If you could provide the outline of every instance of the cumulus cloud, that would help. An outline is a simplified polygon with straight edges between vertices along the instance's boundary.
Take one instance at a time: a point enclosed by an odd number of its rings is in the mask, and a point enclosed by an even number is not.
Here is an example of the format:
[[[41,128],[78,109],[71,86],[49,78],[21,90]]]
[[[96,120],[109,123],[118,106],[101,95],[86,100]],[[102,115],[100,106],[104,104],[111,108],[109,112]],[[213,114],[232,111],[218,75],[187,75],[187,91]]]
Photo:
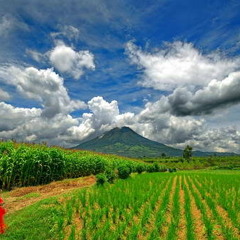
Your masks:
[[[93,98],[88,102],[88,106],[91,113],[83,113],[79,126],[74,126],[68,130],[73,137],[74,135],[73,139],[77,140],[82,140],[90,136],[96,136],[115,127],[120,127],[132,124],[134,120],[134,113],[128,113],[120,114],[117,101],[113,100],[114,101],[108,102],[102,97],[98,96]]]
[[[135,129],[147,138],[168,144],[178,143],[182,143],[196,135],[197,135],[203,130],[205,122],[203,119],[195,119],[191,117],[179,117],[171,115],[169,112],[159,112],[159,102],[151,103],[146,104],[145,108],[136,116],[136,120]]]
[[[53,144],[70,147],[77,144],[85,138],[97,136],[115,127],[121,127],[126,125],[130,125],[134,123],[134,114],[130,113],[120,114],[119,111],[117,101],[106,102],[102,97],[95,97],[88,102],[89,113],[85,112],[81,117],[77,118],[65,113],[60,113],[54,116],[50,119],[43,116],[44,109],[34,108],[18,108],[2,102],[0,104],[0,112],[1,116],[0,123],[0,138],[5,139],[15,139],[21,141],[27,141],[40,142],[44,141]]]
[[[167,112],[171,114],[179,116],[202,115],[210,114],[219,109],[225,108],[240,102],[240,72],[233,72],[227,77],[221,81],[215,80],[210,81],[207,86],[194,92],[191,91],[185,87],[175,89],[173,93],[167,96],[160,97],[160,100],[153,103],[148,103],[144,113],[144,111],[142,112],[148,117],[148,112],[150,108],[154,118],[158,114]]]
[[[5,91],[0,88],[0,102],[1,100],[4,101],[9,100],[11,98],[8,92]]]
[[[0,102],[0,117],[1,115],[0,122],[0,130],[1,134],[3,134],[2,132],[3,130],[5,134],[6,132],[7,131],[12,130],[20,126],[26,122],[30,121],[35,118],[41,116],[42,111],[41,109],[33,108],[21,108],[15,107],[9,104],[3,103],[5,102]]]
[[[222,57],[216,53],[207,54],[203,54],[190,43],[176,42],[166,44],[165,47],[153,53],[144,52],[144,51],[131,42],[128,42],[127,47],[127,51],[132,63],[137,65],[142,70],[144,74],[140,84],[145,87],[150,87],[159,90],[171,91],[180,86],[204,86],[214,79],[221,80],[234,71],[238,70],[240,67],[240,58],[229,59]]]
[[[49,57],[50,61],[55,68],[59,71],[63,73],[66,73],[73,77],[73,78],[78,79],[83,75],[84,71],[84,69],[89,69],[93,70],[95,69],[94,58],[93,54],[86,50],[87,51],[76,51],[70,47],[60,42],[51,52],[50,50]]]
[[[9,123],[5,123],[5,128],[0,131],[0,138],[5,139],[15,139],[19,141],[46,142],[50,144],[65,146],[70,146],[66,138],[67,130],[74,125],[75,125],[79,122],[69,115],[65,115],[61,114],[57,115],[50,119],[44,118],[40,114],[34,115],[28,118],[23,115],[19,115],[18,122],[13,128],[9,129]],[[23,109],[23,114],[26,114],[26,110]],[[36,109],[36,111],[41,111],[40,109]],[[15,109],[13,106],[13,112]]]
[[[212,129],[208,128],[206,122],[202,119],[195,119],[192,117],[182,117],[172,116],[168,113],[157,113],[154,109],[153,105],[148,104],[139,114],[127,113],[120,114],[117,101],[108,102],[101,97],[95,97],[88,102],[89,112],[83,113],[81,117],[75,118],[68,114],[57,114],[50,119],[42,116],[42,109],[32,108],[17,108],[9,104],[4,103],[0,103],[0,112],[1,116],[0,123],[0,138],[5,139],[13,138],[22,141],[47,142],[51,144],[59,145],[69,147],[76,145],[81,141],[98,136],[107,131],[115,127],[129,126],[140,134],[146,137],[175,147],[184,148],[187,144],[191,144],[196,149],[212,151],[232,151],[239,152],[238,148],[240,139],[240,132],[236,129],[232,128]]]
[[[85,104],[81,101],[71,100],[66,89],[63,84],[63,79],[51,69],[39,70],[33,67],[23,68],[13,66],[7,67],[9,68],[0,69],[0,74],[7,83],[15,86],[20,93],[28,98],[34,99],[42,103],[43,107],[42,115],[45,117],[50,118],[60,113],[69,113],[77,109],[85,108]]]
[[[228,152],[232,152],[239,153],[240,135],[240,131],[236,129],[237,128],[231,126],[231,127],[218,128],[212,129],[206,129],[199,134],[194,136],[193,138],[189,139],[182,143],[180,143],[172,144],[173,147],[182,148],[184,148],[187,144],[193,146],[195,150],[196,149],[204,151]]]

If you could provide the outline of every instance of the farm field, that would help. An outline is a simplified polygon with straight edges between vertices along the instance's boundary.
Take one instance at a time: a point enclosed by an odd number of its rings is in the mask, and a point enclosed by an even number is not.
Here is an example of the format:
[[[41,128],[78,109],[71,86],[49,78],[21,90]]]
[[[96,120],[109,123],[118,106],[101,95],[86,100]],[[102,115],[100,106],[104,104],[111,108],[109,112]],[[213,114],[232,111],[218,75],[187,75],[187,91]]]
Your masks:
[[[133,174],[128,180],[117,180],[115,184],[108,184],[81,189],[67,194],[45,199],[14,213],[9,214],[6,218],[8,230],[0,239],[64,239],[153,239],[192,239],[239,239],[240,233],[240,171],[225,171],[219,170],[217,171],[189,171],[173,173],[153,173]]]

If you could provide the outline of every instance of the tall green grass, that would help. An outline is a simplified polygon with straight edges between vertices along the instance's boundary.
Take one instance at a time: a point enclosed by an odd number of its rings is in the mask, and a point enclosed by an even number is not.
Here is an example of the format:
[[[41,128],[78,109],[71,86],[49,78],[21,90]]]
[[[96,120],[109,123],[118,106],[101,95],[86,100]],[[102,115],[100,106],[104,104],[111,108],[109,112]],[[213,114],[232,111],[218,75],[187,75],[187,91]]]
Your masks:
[[[129,173],[143,171],[147,171],[151,172],[164,170],[164,167],[161,167],[157,164],[147,164],[140,161],[135,161],[115,156],[102,155],[84,151],[73,151],[41,145],[16,144],[10,141],[6,142],[0,142],[0,189],[6,189],[8,190],[14,187],[18,187],[34,185],[39,185],[66,178],[74,178],[102,173],[106,170],[109,169],[115,170],[125,168],[129,169]]]

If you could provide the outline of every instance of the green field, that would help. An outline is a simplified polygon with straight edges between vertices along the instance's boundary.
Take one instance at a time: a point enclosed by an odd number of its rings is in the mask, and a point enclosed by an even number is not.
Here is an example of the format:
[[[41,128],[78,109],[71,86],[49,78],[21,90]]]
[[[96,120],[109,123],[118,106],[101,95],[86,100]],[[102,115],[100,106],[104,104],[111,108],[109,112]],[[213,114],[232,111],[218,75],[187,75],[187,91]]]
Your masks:
[[[103,173],[107,175],[114,175],[122,170],[127,170],[129,173],[146,171],[151,172],[160,171],[166,171],[165,167],[158,164],[148,164],[138,160],[121,157],[113,155],[99,154],[93,152],[85,151],[68,150],[55,147],[48,147],[44,145],[20,144],[10,141],[5,142],[0,142],[0,189],[9,190],[15,187],[22,187],[27,186],[40,185],[69,178],[75,178]]]
[[[76,191],[61,198],[55,197],[43,200],[12,214],[8,215],[6,219],[8,226],[8,230],[0,239],[32,239],[36,240],[49,239],[106,239],[167,239],[171,240],[178,239],[228,239],[239,239],[240,233],[240,171],[220,171],[197,171],[170,173],[151,173],[134,174],[126,180],[117,180],[115,184],[106,184],[102,186],[95,186]]]

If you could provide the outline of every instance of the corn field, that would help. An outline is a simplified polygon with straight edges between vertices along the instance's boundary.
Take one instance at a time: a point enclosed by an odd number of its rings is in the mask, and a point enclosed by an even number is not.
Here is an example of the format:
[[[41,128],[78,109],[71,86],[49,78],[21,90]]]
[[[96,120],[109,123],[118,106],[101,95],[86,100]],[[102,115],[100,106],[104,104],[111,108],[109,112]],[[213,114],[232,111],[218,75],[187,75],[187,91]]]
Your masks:
[[[102,173],[107,169],[114,171],[123,166],[127,166],[130,170],[130,172],[144,171],[154,172],[155,170],[154,166],[159,166],[156,164],[148,164],[136,161],[128,160],[124,158],[105,155],[100,155],[85,151],[73,151],[39,145],[14,144],[13,142],[0,142],[0,189],[5,189],[9,190],[15,187],[38,185],[49,183],[51,182],[68,178],[74,178]],[[164,172],[165,167],[158,167],[157,172],[161,168]]]

